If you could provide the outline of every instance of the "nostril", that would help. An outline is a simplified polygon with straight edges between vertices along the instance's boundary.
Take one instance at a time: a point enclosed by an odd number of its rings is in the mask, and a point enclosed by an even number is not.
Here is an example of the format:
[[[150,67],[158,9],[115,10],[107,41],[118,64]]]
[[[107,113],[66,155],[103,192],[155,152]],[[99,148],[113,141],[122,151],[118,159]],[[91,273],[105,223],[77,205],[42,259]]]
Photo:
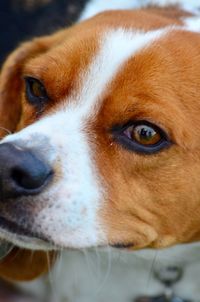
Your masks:
[[[37,189],[43,186],[52,174],[52,171],[43,166],[41,170],[41,168],[36,170],[32,168],[33,169],[28,169],[28,167],[26,167],[23,169],[22,167],[18,167],[14,168],[13,169],[11,172],[11,178],[17,186],[23,188],[27,190],[30,190]]]
[[[53,177],[54,172],[51,167],[43,158],[40,153],[30,150],[26,149],[18,148],[14,145],[10,143],[0,144],[0,199],[5,200],[11,198],[16,198],[22,196],[32,195],[39,194],[48,184]]]
[[[11,172],[11,179],[15,180],[13,181],[15,182],[19,184],[19,185],[23,184],[25,179],[25,176],[22,170],[21,172],[20,170],[16,168],[17,169],[13,169]]]

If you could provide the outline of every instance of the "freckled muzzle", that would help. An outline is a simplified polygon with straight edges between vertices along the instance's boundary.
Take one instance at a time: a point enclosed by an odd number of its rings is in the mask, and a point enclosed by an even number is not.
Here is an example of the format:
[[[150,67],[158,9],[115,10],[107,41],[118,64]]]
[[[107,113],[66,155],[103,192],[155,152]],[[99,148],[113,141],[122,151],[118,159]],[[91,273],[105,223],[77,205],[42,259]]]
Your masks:
[[[0,197],[2,202],[6,199],[20,197],[28,195],[34,195],[40,193],[44,189],[51,179],[53,175],[53,171],[49,165],[40,159],[39,155],[36,154],[36,152],[28,149],[24,149],[12,143],[4,143],[0,145]]]
[[[100,245],[104,239],[104,234],[100,225],[100,211],[102,196],[102,187],[96,169],[96,165],[93,161],[92,151],[87,136],[80,124],[80,115],[75,112],[80,108],[75,108],[73,116],[72,110],[66,111],[61,110],[54,114],[44,118],[24,129],[3,139],[0,146],[0,237],[5,238],[16,245],[33,249],[49,248],[52,244],[61,247],[82,248]],[[38,239],[43,241],[38,243]]]

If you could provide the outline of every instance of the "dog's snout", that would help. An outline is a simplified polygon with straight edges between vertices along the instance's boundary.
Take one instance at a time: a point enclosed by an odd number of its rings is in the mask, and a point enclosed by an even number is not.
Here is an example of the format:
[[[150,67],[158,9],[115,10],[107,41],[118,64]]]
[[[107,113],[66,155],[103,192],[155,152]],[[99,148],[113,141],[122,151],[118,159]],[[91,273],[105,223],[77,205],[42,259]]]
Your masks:
[[[35,153],[30,150],[20,148],[16,145],[9,143],[5,143],[0,145],[0,192],[3,199],[7,198],[11,198],[18,197],[25,195],[32,195],[40,193],[49,181],[53,173],[51,167],[40,159]]]

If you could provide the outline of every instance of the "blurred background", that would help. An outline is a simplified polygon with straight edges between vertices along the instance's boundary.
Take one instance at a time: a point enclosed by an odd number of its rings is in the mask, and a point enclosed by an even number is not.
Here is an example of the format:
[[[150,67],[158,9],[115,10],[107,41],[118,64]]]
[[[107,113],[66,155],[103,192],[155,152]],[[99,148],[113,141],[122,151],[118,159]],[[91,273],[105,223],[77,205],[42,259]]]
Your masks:
[[[0,47],[0,66],[8,54],[8,53],[15,49],[20,42],[34,37],[50,33],[64,26],[67,26],[71,24],[76,20],[83,8],[86,0],[0,0],[0,38],[1,42]]]

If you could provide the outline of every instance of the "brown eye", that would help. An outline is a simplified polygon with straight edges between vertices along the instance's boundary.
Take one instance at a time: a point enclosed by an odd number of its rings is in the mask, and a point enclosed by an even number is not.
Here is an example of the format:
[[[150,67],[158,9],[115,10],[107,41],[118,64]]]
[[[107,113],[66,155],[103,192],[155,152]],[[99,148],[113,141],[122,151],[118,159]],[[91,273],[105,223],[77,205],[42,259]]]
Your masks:
[[[39,106],[44,105],[45,102],[49,100],[46,90],[43,84],[37,79],[30,77],[25,77],[25,87],[26,97],[29,102],[30,103],[35,106]]]
[[[32,81],[31,86],[31,90],[32,94],[36,97],[44,97],[45,94],[46,96],[46,92],[44,87],[37,81]]]
[[[145,145],[154,145],[158,143],[162,138],[160,133],[154,129],[154,128],[147,125],[144,125],[140,124],[142,125],[131,126],[125,130],[125,134],[131,139],[134,140],[140,144]]]
[[[158,126],[147,121],[139,120],[141,121],[130,122],[124,126],[117,125],[112,128],[113,138],[120,144],[125,148],[131,151],[144,154],[150,154],[158,152],[163,149],[170,146],[171,142],[167,134]]]

